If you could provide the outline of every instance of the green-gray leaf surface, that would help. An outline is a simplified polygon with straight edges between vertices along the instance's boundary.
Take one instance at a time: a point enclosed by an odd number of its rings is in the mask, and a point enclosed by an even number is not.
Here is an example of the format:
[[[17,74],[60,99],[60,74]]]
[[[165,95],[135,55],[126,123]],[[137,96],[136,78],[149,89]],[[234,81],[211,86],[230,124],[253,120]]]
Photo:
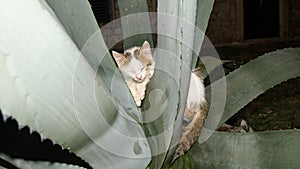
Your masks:
[[[148,136],[151,147],[151,151],[153,156],[150,168],[161,168],[165,159],[165,157],[170,145],[173,132],[173,127],[177,112],[179,97],[179,88],[180,66],[181,62],[179,49],[181,48],[179,41],[180,27],[178,18],[180,9],[180,5],[179,1],[172,1],[172,5],[169,5],[170,1],[160,0],[158,2],[157,30],[158,34],[157,46],[154,53],[156,65],[154,76],[148,85],[146,93],[148,97],[146,97],[142,109],[145,115],[145,121],[150,121],[145,126],[147,136]],[[157,103],[153,102],[155,98],[159,98]],[[169,16],[165,14],[173,14],[173,16]],[[150,118],[148,117],[158,117],[156,118]],[[167,20],[168,24],[165,24]]]
[[[81,53],[76,45],[79,40],[74,40],[66,32],[66,27],[61,27],[66,23],[58,23],[60,17],[56,17],[49,7],[45,7],[45,2],[34,0],[22,1],[12,0],[0,2],[0,21],[4,24],[0,28],[0,71],[1,75],[0,82],[0,104],[3,113],[17,119],[20,125],[27,125],[39,132],[43,136],[51,139],[76,153],[95,168],[136,168],[145,168],[150,160],[150,150],[142,129],[136,121],[121,107],[115,104],[107,88],[106,81],[98,77],[92,64]],[[62,10],[80,12],[70,16],[77,16],[85,11],[91,9],[84,6],[78,5],[79,1],[73,1],[74,5],[66,5]],[[99,51],[103,54],[107,51]],[[59,3],[63,1],[52,1]],[[76,9],[71,10],[67,7]]]
[[[26,169],[85,169],[82,167],[77,166],[73,165],[63,164],[59,163],[55,163],[40,161],[32,161],[21,159],[16,158],[12,158],[2,154],[0,154],[0,158],[5,160],[11,164],[19,168]],[[1,165],[0,168],[2,168]]]
[[[80,50],[94,70],[98,73],[99,77],[108,90],[112,95],[115,101],[129,114],[134,118],[141,121],[140,113],[138,111],[132,98],[127,86],[122,79],[121,75],[118,70],[111,57],[104,41],[100,30],[95,19],[89,4],[88,1],[74,0],[59,1],[51,0],[46,0],[54,11],[57,17],[64,26],[68,34]]]
[[[124,49],[127,49],[134,46],[141,46],[145,40],[147,40],[153,48],[152,34],[151,36],[151,32],[152,33],[150,21],[148,13],[148,7],[147,0],[118,0],[118,5],[121,17],[122,29],[123,39],[124,45]]]
[[[282,82],[286,81],[291,78],[300,77],[300,71],[299,67],[300,63],[300,48],[289,48],[268,53],[242,66],[238,69],[226,76],[226,86],[222,87],[226,89],[227,95],[225,108],[223,112],[218,113],[223,114],[222,120],[219,122],[214,121],[212,118],[207,118],[207,128],[212,129],[212,128],[208,126],[214,123],[218,123],[220,125],[255,98],[267,90]],[[211,91],[212,91],[210,86],[207,91],[208,98],[210,98]],[[220,80],[215,83],[217,84],[220,83]]]
[[[181,64],[180,69],[181,67],[180,84],[180,93],[179,108],[174,128],[174,132],[171,145],[176,144],[179,140],[181,136],[182,131],[181,130],[182,123],[182,119],[185,107],[189,84],[190,74],[191,70],[195,68],[202,44],[205,35],[204,33],[208,24],[208,20],[215,0],[208,1],[198,0],[193,1],[182,1],[180,5],[181,5],[181,10],[179,15],[181,28],[179,36],[180,43],[182,44],[180,48]],[[171,150],[167,157],[170,158],[173,153]],[[206,67],[209,68],[208,64]]]
[[[222,100],[226,103],[223,116],[221,120],[216,120],[215,116],[209,116],[206,122],[206,129],[202,131],[201,135],[197,143],[186,156],[187,161],[192,161],[190,166],[185,166],[188,168],[274,168],[298,168],[299,164],[298,158],[300,155],[299,143],[300,135],[299,130],[268,131],[243,134],[226,133],[213,131],[216,128],[217,124],[221,124],[255,98],[262,93],[275,85],[292,78],[300,77],[300,70],[297,65],[300,65],[300,48],[289,48],[268,53],[246,64],[230,74],[226,78],[226,83],[224,83],[224,78],[212,84],[212,86],[220,84],[219,87],[227,89],[227,98]],[[223,110],[216,113],[222,116]],[[207,91],[213,91],[211,85]],[[210,99],[210,92],[208,94]]]
[[[201,168],[216,169],[221,169],[228,168],[232,169],[245,168],[284,168],[295,169],[299,168],[300,164],[299,158],[300,154],[300,141],[299,143],[300,135],[300,130],[283,130],[279,131],[256,132],[244,134],[240,133],[216,132],[204,143],[196,143],[186,157],[191,161],[188,168],[193,169]]]
[[[193,57],[192,67],[194,68],[196,65],[198,57],[199,52],[201,51],[198,49],[202,47],[203,40],[205,39],[205,35],[206,29],[207,28],[211,12],[213,8],[214,2],[216,0],[208,0],[210,1],[204,0],[197,0],[197,13],[195,25],[196,27],[195,31],[194,44],[194,48],[195,54]]]

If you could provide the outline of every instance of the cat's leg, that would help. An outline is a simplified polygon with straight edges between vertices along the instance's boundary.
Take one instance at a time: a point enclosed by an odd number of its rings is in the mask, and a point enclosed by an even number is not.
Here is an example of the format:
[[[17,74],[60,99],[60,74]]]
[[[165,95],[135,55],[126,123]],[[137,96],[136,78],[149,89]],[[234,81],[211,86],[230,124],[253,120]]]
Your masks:
[[[187,151],[188,151],[193,144],[198,138],[203,127],[207,116],[207,104],[204,100],[200,106],[193,105],[195,106],[187,106],[185,110],[184,116],[182,130],[183,128],[183,133],[181,138],[179,142],[174,156],[171,162],[171,164],[179,157],[185,153]]]
[[[141,100],[143,100],[145,96],[145,92],[147,83],[151,80],[150,79],[146,77],[146,78],[143,82],[138,84],[137,87],[137,91],[139,96]]]
[[[171,164],[180,156],[185,152],[189,150],[193,143],[197,140],[204,125],[205,120],[207,116],[207,103],[205,99],[205,91],[203,83],[203,80],[195,73],[197,72],[192,72],[191,76],[189,89],[188,93],[186,109],[185,110],[182,129],[183,129],[183,134],[180,141],[179,142],[173,159],[171,163]]]
[[[138,86],[136,85],[138,84],[132,81],[128,83],[128,86],[130,90],[135,102],[137,106],[140,106],[141,104],[141,99],[139,95],[139,92],[137,90]]]
[[[184,114],[182,124],[182,130],[183,132],[182,137],[186,137],[185,136],[192,127],[193,126],[193,122],[195,119],[194,117],[196,113],[193,109],[189,108],[186,108]]]

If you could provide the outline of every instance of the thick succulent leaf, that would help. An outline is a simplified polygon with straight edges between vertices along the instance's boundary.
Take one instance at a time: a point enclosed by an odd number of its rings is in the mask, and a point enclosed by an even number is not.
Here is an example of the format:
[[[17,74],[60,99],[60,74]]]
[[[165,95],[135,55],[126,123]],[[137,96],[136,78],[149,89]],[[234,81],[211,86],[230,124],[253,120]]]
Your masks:
[[[201,134],[198,140],[203,142],[207,140],[211,135],[214,129],[216,129],[219,121],[220,121],[222,117],[222,113],[225,107],[225,105],[227,94],[226,81],[225,74],[224,70],[222,66],[222,61],[217,57],[213,57],[207,56],[205,57],[201,57],[201,61],[205,67],[206,72],[208,72],[210,81],[216,81],[218,77],[222,77],[218,80],[218,83],[212,83],[210,86],[206,87],[206,98],[209,106],[209,110],[207,118],[204,127],[201,132]],[[216,76],[214,74],[215,72]],[[209,129],[211,130],[206,130]]]
[[[112,94],[114,100],[129,114],[134,118],[141,121],[140,113],[138,111],[132,98],[127,86],[122,79],[121,75],[118,70],[115,64],[110,55],[94,16],[89,4],[88,1],[74,0],[57,1],[55,0],[46,0],[49,5],[53,10],[55,14],[66,30],[66,31],[80,50],[94,70],[98,73],[99,77],[103,82],[104,86],[108,89],[109,93]]]
[[[127,49],[134,46],[141,46],[146,39],[149,42],[151,46],[153,46],[152,35],[151,36],[152,31],[151,29],[149,16],[148,13],[148,7],[147,0],[118,0],[118,5],[121,17],[122,31],[124,43],[124,49]]]
[[[180,29],[171,30],[171,35],[176,38],[169,38],[167,39],[162,36],[158,36],[158,44],[154,54],[156,65],[155,75],[147,87],[146,96],[142,109],[144,117],[145,128],[150,144],[153,157],[152,159],[151,168],[160,168],[162,165],[171,140],[173,124],[176,116],[178,98],[180,69],[178,69],[181,61],[178,57],[176,48],[180,46],[177,40],[177,36]],[[118,2],[121,15],[122,15],[122,28],[125,48],[137,45],[141,45],[143,41],[148,40],[151,38],[150,34],[144,34],[151,32],[151,28],[148,16],[148,14],[138,12],[147,12],[147,2],[143,0],[136,0],[134,1],[120,1]],[[170,22],[167,17],[159,14],[164,10],[158,9],[158,23],[162,23],[158,27],[158,34],[167,35],[170,33],[164,34],[164,33],[169,30],[169,26],[163,25],[166,21]],[[172,7],[166,2],[161,2],[165,4],[161,6],[159,1],[158,6],[163,8]],[[177,26],[178,22],[177,18],[173,16],[171,23]],[[175,67],[171,67],[165,64],[170,61],[176,65]],[[174,5],[173,9],[179,11],[178,6]],[[164,53],[161,49],[165,49],[168,53]],[[170,57],[170,52],[174,56]],[[163,86],[160,84],[168,84]],[[141,20],[143,23],[141,26]],[[164,57],[158,57],[160,56],[166,56]]]
[[[193,57],[192,67],[194,68],[195,67],[197,63],[198,55],[202,46],[203,41],[209,39],[205,39],[205,34],[208,23],[213,6],[215,0],[208,0],[210,1],[204,0],[197,0],[197,13],[195,25],[196,25],[194,40],[194,50],[195,54]]]
[[[99,27],[95,19],[89,3],[88,1],[72,0],[59,1],[53,0],[42,0],[47,1],[43,4],[50,13],[54,13],[54,17],[57,17],[59,21],[63,26],[70,37],[80,50],[84,49],[85,46],[92,45],[87,43],[93,40],[93,41],[97,43],[99,50],[104,55],[100,59],[100,52],[97,56],[82,52],[89,62],[92,67],[93,67],[96,71],[98,67],[101,60],[105,55],[107,51],[106,45],[102,39],[101,32],[99,31]],[[46,6],[50,5],[50,9]],[[91,44],[94,45],[96,44]]]
[[[148,144],[144,138],[143,131],[141,134],[141,129],[134,120],[141,121],[141,114],[139,113],[126,84],[124,82],[108,51],[100,30],[98,26],[87,1],[74,0],[58,1],[48,0],[49,5],[52,7],[60,21],[62,22],[65,27],[67,32],[69,35],[81,50],[82,54],[86,57],[89,63],[97,73],[103,84],[108,90],[108,92],[112,95],[114,103],[117,103],[117,108],[120,114],[113,125],[113,129],[116,129],[122,133],[121,135],[111,130],[110,130],[112,134],[106,134],[110,137],[102,137],[101,143],[106,145],[105,149],[115,149],[111,151],[115,154],[118,154],[122,156],[137,158],[135,154],[129,154],[124,149],[125,147],[129,148],[128,150],[133,153],[131,145],[125,146],[121,149],[117,146],[113,145],[120,145],[126,143],[126,140],[135,146],[141,146],[143,153],[138,155],[146,158],[141,160],[135,159],[127,160],[116,155],[108,154],[106,152],[93,155],[94,156],[89,155],[89,150],[94,154],[94,149],[98,149],[96,144],[87,145],[87,150],[80,151],[99,166],[103,161],[93,160],[100,158],[106,160],[106,165],[102,165],[106,168],[116,165],[122,165],[120,166],[131,168],[143,166],[148,163],[150,155],[148,148]],[[115,144],[103,143],[108,140],[114,140]],[[130,139],[127,137],[121,137],[123,135],[142,139]],[[112,156],[114,158],[103,158],[103,156],[108,157]],[[113,163],[117,160],[120,163]]]
[[[299,158],[300,154],[300,141],[299,143],[300,135],[300,130],[282,130],[278,131],[257,132],[244,134],[240,133],[216,132],[204,143],[196,143],[187,154],[185,161],[189,161],[191,163],[179,164],[187,166],[187,168],[211,168],[215,169],[232,168],[298,168],[300,164]]]
[[[40,133],[43,137],[47,137],[79,154],[95,168],[113,168],[117,165],[130,166],[137,168],[144,168],[149,162],[150,153],[146,140],[140,139],[145,137],[142,128],[120,108],[115,106],[114,102],[105,88],[102,81],[98,79],[94,70],[80,52],[53,15],[38,0],[31,0],[24,2],[11,1],[0,3],[1,8],[0,22],[5,23],[0,29],[0,61],[0,71],[1,75],[0,82],[0,104],[4,114],[13,116],[22,125],[27,125]],[[106,152],[112,150],[102,146],[114,147],[116,155]],[[104,166],[100,164],[110,162]]]
[[[197,7],[202,5],[210,7],[206,10],[200,12],[210,13],[212,7],[211,3],[207,4],[197,4],[197,0],[191,1],[167,1],[158,1],[158,25],[157,29],[158,37],[157,47],[155,52],[156,68],[156,73],[153,79],[148,86],[148,94],[151,94],[151,91],[159,89],[164,93],[168,103],[167,116],[161,116],[146,127],[151,136],[156,136],[161,133],[165,133],[164,139],[153,137],[151,137],[152,147],[157,148],[152,150],[152,155],[160,154],[153,157],[151,167],[154,168],[160,168],[165,158],[167,147],[173,148],[168,155],[169,159],[172,155],[175,147],[181,136],[181,124],[186,101],[188,87],[189,83],[191,67],[193,66],[192,60],[193,52],[199,53],[201,44],[200,41],[194,39],[196,34],[199,33],[198,37],[202,36],[202,40],[205,35],[195,28],[196,16],[201,15],[196,13],[198,11]],[[147,110],[151,105],[148,100],[145,104],[143,108]],[[161,103],[161,106],[156,106],[157,109],[153,109],[156,113],[165,105]],[[175,130],[172,139],[170,130]],[[164,85],[166,87],[161,87],[162,81]],[[172,90],[167,88],[172,85]],[[207,23],[198,23],[201,24],[207,25]],[[195,45],[195,40],[198,44],[198,46]],[[158,148],[161,152],[156,152]],[[203,21],[203,22],[207,22],[208,19]],[[170,138],[173,141],[170,143]],[[172,121],[176,119],[175,123]]]
[[[272,168],[297,168],[299,161],[300,150],[296,147],[300,146],[298,141],[300,136],[299,130],[291,130],[267,132],[261,132],[242,134],[226,133],[214,131],[218,124],[222,124],[227,118],[231,116],[248,103],[266,90],[282,82],[300,75],[300,70],[297,68],[300,63],[300,52],[299,48],[292,48],[275,51],[266,54],[248,63],[230,74],[226,78],[222,78],[207,88],[209,101],[211,99],[211,105],[210,109],[217,108],[217,113],[209,114],[205,125],[206,129],[203,130],[197,144],[189,151],[185,157],[176,163],[173,167],[192,168]],[[213,93],[222,88],[228,90],[222,90],[221,95],[227,95],[226,102],[224,98],[220,100],[218,104],[214,104],[215,100],[212,99]],[[224,107],[222,103],[226,103],[224,110],[224,114],[221,120],[221,112],[220,108]]]
[[[55,17],[57,17],[62,24],[73,41],[77,46],[80,50],[83,47],[90,37],[99,30],[99,28],[95,19],[92,11],[88,1],[72,0],[57,1],[55,0],[39,0],[43,2],[46,1],[46,3],[43,3],[46,8],[48,4],[51,8],[50,10],[48,7],[48,11],[53,11],[55,12],[51,14]]]
[[[176,145],[179,141],[181,137],[182,131],[182,120],[185,107],[189,84],[191,72],[192,58],[194,50],[193,48],[194,44],[194,39],[196,31],[195,22],[196,20],[197,2],[196,0],[189,1],[179,1],[180,5],[178,7],[179,12],[177,17],[180,30],[177,41],[181,44],[178,49],[178,56],[180,56],[180,71],[179,85],[180,83],[178,110],[176,119],[174,127],[174,131],[171,144],[171,150],[168,154],[168,159],[172,159],[173,152],[175,151]],[[200,51],[200,45],[197,50]]]
[[[0,131],[1,135],[0,144],[0,152],[9,155],[10,157],[24,159],[34,161],[46,161],[53,162],[70,164],[79,166],[91,169],[88,163],[83,160],[67,149],[63,149],[59,144],[53,144],[52,140],[46,139],[42,139],[40,135],[36,132],[31,130],[28,126],[20,127],[15,119],[8,117],[4,116],[4,120],[0,109]],[[0,161],[0,165],[2,164]]]
[[[206,120],[205,127],[200,136],[199,141],[203,142],[209,138],[214,130],[251,101],[264,92],[274,86],[291,78],[299,77],[300,73],[298,66],[300,63],[299,48],[291,48],[287,49],[283,49],[268,53],[254,60],[253,60],[237,69],[235,71],[211,84],[210,86],[206,87],[206,91],[207,99],[210,104],[210,109]],[[205,63],[211,63],[211,56],[205,59]]]
[[[300,71],[299,67],[300,63],[300,48],[291,48],[287,49],[283,49],[268,53],[254,60],[253,60],[226,76],[226,82],[227,86],[222,87],[227,89],[227,94],[226,103],[222,118],[218,125],[220,125],[246,105],[251,101],[264,92],[269,89],[280,83],[292,78],[299,77],[300,75]],[[211,123],[215,123],[217,122],[210,119],[206,119]],[[208,92],[209,94],[212,88],[208,88]],[[217,81],[216,84],[220,84],[220,81]]]
[[[88,1],[72,0],[59,1],[53,0],[44,0],[47,2],[44,6],[50,5],[51,9],[49,11],[55,14],[59,21],[64,27],[69,36],[81,51],[95,71],[96,71],[101,61],[108,51],[104,42],[101,35],[101,31],[99,31],[99,27],[95,19],[89,3]],[[91,49],[95,48],[95,45],[99,45],[96,47],[99,48],[98,55],[91,52],[87,54],[87,51],[82,51],[87,45],[92,45]],[[101,53],[103,55],[101,59],[100,57]],[[109,63],[112,64],[113,62]],[[93,41],[93,43],[90,42]]]
[[[43,136],[49,136],[57,138],[53,141],[65,144],[75,149],[88,140],[83,137],[85,134],[78,121],[72,105],[72,90],[73,70],[76,64],[76,59],[79,59],[84,65],[85,62],[76,47],[53,18],[41,5],[38,1],[31,0],[22,5],[16,5],[20,2],[15,1],[5,2],[1,3],[1,14],[0,21],[6,25],[1,27],[1,47],[0,56],[1,88],[0,103],[4,113],[8,113],[16,118],[21,125],[29,124],[35,130],[42,133]],[[97,109],[96,105],[92,106],[93,100],[81,96],[86,99],[81,106],[88,111],[93,112]],[[94,79],[94,75],[86,63],[86,69],[84,70],[87,74],[85,79],[80,79],[81,83],[86,83],[89,79]],[[97,87],[100,93],[107,99],[101,88]],[[72,141],[72,137],[78,137],[77,143]],[[58,132],[57,128],[65,129],[66,131],[62,132]],[[69,131],[66,126],[72,127],[74,129]],[[86,103],[91,101],[90,106]],[[21,23],[28,23],[26,26]],[[49,32],[52,32],[50,36]]]
[[[191,70],[197,61],[198,54],[199,54],[201,45],[204,38],[204,33],[197,27],[201,27],[205,32],[205,30],[212,7],[214,1],[206,2],[199,1],[193,0],[195,1],[178,1],[175,6],[173,1],[158,1],[158,35],[163,35],[158,37],[157,55],[157,60],[161,57],[167,55],[162,52],[158,51],[162,49],[174,54],[177,59],[181,59],[174,65],[179,64],[180,69],[179,78],[175,72],[173,76],[178,78],[178,83],[180,84],[179,95],[178,111],[176,119],[174,126],[174,131],[171,144],[172,151],[168,152],[168,159],[172,158],[173,151],[181,136],[181,131],[182,119],[186,102],[188,88]],[[177,28],[172,31],[168,28]],[[165,23],[168,23],[165,28]],[[174,5],[167,5],[172,3]],[[202,8],[198,9],[200,5]],[[200,26],[203,24],[205,26]],[[198,39],[194,38],[197,37]]]
[[[3,160],[7,161],[5,163],[5,168],[12,168],[16,167],[24,169],[84,169],[83,167],[79,167],[79,166],[65,164],[55,163],[46,162],[38,161],[30,161],[22,159],[17,159],[11,158],[3,154],[0,154],[0,159],[2,166],[4,163],[2,160]],[[2,168],[1,165],[0,168]]]
[[[147,87],[146,93],[146,97],[142,106],[142,110],[144,114],[145,128],[151,148],[152,157],[152,161],[149,167],[152,168],[161,168],[165,159],[166,154],[169,148],[172,136],[174,123],[176,117],[179,98],[179,87],[180,68],[181,62],[179,49],[181,48],[179,42],[180,27],[178,18],[180,5],[179,1],[172,1],[172,5],[170,5],[170,1],[160,0],[158,3],[157,29],[158,35],[157,46],[154,53],[156,65],[154,75]],[[166,14],[172,14],[176,16],[170,16]],[[164,23],[168,22],[168,24]]]

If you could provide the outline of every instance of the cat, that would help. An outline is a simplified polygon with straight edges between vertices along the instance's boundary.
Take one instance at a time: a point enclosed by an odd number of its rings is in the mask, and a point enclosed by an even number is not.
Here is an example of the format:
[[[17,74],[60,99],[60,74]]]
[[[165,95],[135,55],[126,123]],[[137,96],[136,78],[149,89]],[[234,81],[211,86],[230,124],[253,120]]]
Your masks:
[[[113,57],[117,64],[121,73],[123,76],[132,94],[137,106],[141,106],[141,101],[144,99],[146,86],[150,80],[154,73],[155,64],[154,60],[152,56],[150,45],[146,40],[141,47],[133,47],[125,50],[123,54],[113,51],[112,52]],[[207,115],[207,103],[205,97],[205,92],[204,87],[203,80],[197,70],[193,70],[191,74],[191,79],[189,84],[189,88],[186,106],[182,123],[182,130],[183,132],[170,165],[179,157],[185,153],[199,137],[200,133]]]
[[[129,49],[125,50],[123,54],[113,51],[112,52],[113,57],[117,64],[122,75],[123,75],[124,79],[130,90],[135,101],[137,106],[141,106],[141,101],[144,99],[146,86],[147,84],[150,80],[154,73],[155,62],[154,61],[151,52],[150,45],[146,40],[141,47],[133,47]]]

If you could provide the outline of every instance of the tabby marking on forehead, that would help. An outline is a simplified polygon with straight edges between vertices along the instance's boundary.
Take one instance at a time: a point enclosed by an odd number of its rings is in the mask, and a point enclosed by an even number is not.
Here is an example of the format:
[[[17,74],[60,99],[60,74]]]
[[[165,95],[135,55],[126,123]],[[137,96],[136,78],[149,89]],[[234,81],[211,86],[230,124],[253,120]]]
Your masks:
[[[136,56],[140,48],[138,47],[133,47],[124,51],[124,56],[126,57],[127,61],[126,63],[130,62],[133,56],[134,57],[136,58]]]
[[[143,55],[142,51],[141,53],[141,48],[139,47],[133,47],[131,48],[130,48],[124,51],[124,56],[125,56],[127,60],[127,61],[123,63],[126,64],[130,62],[132,58],[133,57],[138,60],[142,62],[142,63],[146,65],[151,64],[152,64],[152,59]]]
[[[125,50],[123,54],[113,51],[112,52],[113,57],[115,60],[123,77],[129,88],[135,101],[137,106],[141,106],[141,101],[144,99],[145,95],[146,86],[147,84],[150,80],[153,75],[154,71],[155,63],[152,56],[150,45],[146,40],[141,47],[133,47],[126,50]]]

